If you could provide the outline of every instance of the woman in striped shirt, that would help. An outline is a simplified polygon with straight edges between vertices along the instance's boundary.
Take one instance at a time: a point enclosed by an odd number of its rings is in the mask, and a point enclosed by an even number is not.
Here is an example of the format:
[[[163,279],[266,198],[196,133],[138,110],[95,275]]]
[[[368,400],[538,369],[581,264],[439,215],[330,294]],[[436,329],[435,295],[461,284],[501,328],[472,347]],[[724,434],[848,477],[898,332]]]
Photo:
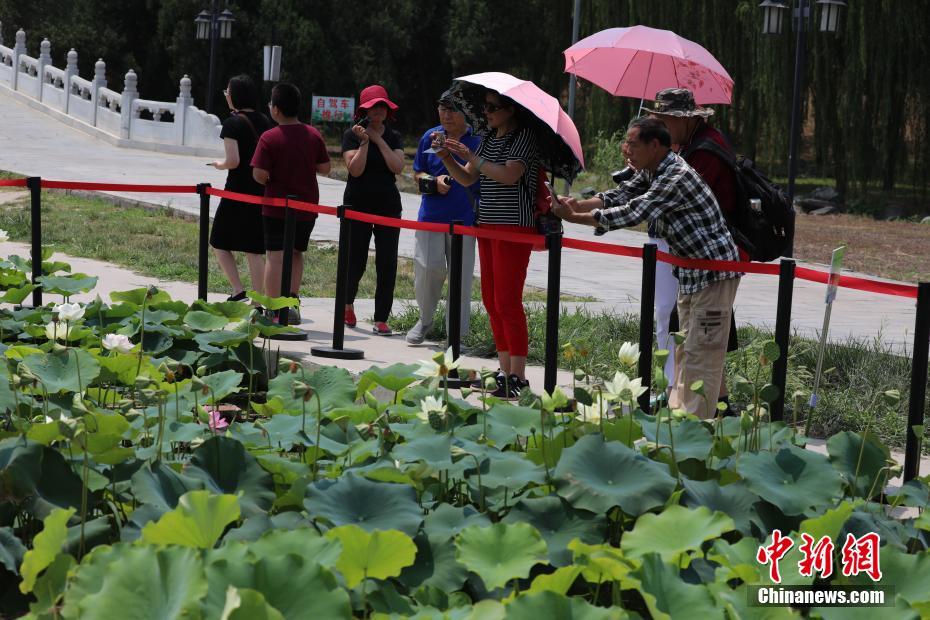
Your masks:
[[[440,155],[451,176],[466,187],[480,180],[480,196],[476,222],[483,230],[535,234],[535,201],[539,164],[535,133],[526,123],[529,113],[514,101],[493,91],[488,91],[485,96],[484,110],[490,130],[475,153],[456,140],[446,140],[445,149]],[[501,240],[478,238],[482,297],[490,322],[500,363],[500,370],[497,377],[498,387],[494,395],[511,399],[518,398],[523,388],[529,385],[525,377],[525,366],[528,349],[528,331],[522,296],[532,245]],[[467,162],[461,166],[451,154]]]

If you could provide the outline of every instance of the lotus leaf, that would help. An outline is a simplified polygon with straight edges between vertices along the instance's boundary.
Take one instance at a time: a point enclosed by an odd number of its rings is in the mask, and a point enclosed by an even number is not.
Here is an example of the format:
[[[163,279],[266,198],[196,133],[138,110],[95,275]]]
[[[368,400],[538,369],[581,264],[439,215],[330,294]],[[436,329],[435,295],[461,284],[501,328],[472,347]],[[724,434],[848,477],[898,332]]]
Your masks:
[[[552,591],[521,594],[507,606],[507,612],[506,619],[511,620],[538,620],[542,618],[553,618],[579,620],[621,620],[630,617],[625,611],[618,607],[605,608],[595,606],[580,598],[574,597],[567,597],[562,594]]]
[[[301,620],[307,618],[352,618],[348,593],[339,586],[331,572],[311,557],[302,557],[293,552],[270,556],[265,555],[252,561],[233,562],[225,558],[207,564],[206,575],[210,587],[204,605],[205,617],[219,617],[226,603],[225,588],[232,586],[238,588],[249,588],[261,593],[269,604],[289,620]]]
[[[617,505],[627,514],[636,516],[664,504],[676,486],[676,481],[667,472],[667,468],[642,456],[621,443],[604,441],[601,435],[586,435],[573,446],[565,450],[554,473],[558,493],[576,508],[602,515]]]
[[[436,434],[429,436],[416,438],[395,447],[392,451],[393,457],[402,463],[421,461],[436,469],[448,469],[452,467],[451,453],[452,441],[451,436],[443,434]]]
[[[417,503],[415,490],[406,485],[373,482],[349,472],[335,482],[317,482],[307,488],[304,504],[311,517],[323,517],[335,526],[355,524],[368,531],[397,529],[413,537],[423,521],[423,514]]]
[[[261,592],[247,588],[237,588],[229,586],[226,592],[226,598],[220,620],[283,620],[284,616],[268,604]]]
[[[682,497],[684,505],[693,508],[703,505],[713,511],[723,512],[732,518],[737,529],[745,535],[751,535],[751,524],[759,521],[754,508],[755,503],[761,501],[759,497],[748,490],[744,482],[739,481],[722,486],[717,482],[712,480],[698,480],[682,479],[684,490]]]
[[[591,544],[604,540],[605,524],[603,517],[592,515],[586,512],[576,511],[557,497],[550,496],[539,498],[525,498],[518,501],[502,521],[506,523],[526,522],[536,528],[547,544],[551,565],[562,567],[571,564],[572,554],[568,547],[569,543],[575,539]]]
[[[527,437],[531,435],[531,430],[535,428],[537,433],[541,433],[541,415],[538,409],[523,407],[499,402],[489,409],[486,414],[480,414],[487,417],[487,435],[498,446],[505,446],[511,444],[519,437]]]
[[[359,376],[357,387],[357,394],[362,395],[373,385],[378,385],[389,391],[397,393],[421,378],[414,374],[420,365],[415,364],[408,364],[397,363],[384,367],[373,366]]]
[[[317,403],[315,395],[310,401],[303,403],[301,398],[295,397],[294,392],[294,382],[299,381],[313,388],[320,399],[321,408],[323,412],[352,406],[355,400],[356,388],[351,376],[345,369],[330,366],[321,368],[313,372],[302,372],[296,373],[282,372],[269,382],[268,398],[278,397],[285,405],[285,409],[294,412],[301,412],[304,404],[308,412],[316,412]]]
[[[22,363],[42,382],[43,388],[50,394],[63,391],[80,392],[100,374],[100,365],[93,355],[82,349],[72,348],[27,357]]]
[[[96,276],[90,276],[80,273],[77,273],[66,276],[57,276],[51,275],[41,276],[36,280],[42,287],[44,292],[54,294],[58,294],[68,297],[81,292],[86,292],[91,290],[96,286],[98,279]]]
[[[703,585],[686,583],[679,575],[678,569],[662,560],[658,554],[646,554],[642,559],[642,563],[639,568],[630,573],[631,578],[639,581],[638,589],[654,619],[669,619],[682,617],[705,618],[723,617],[723,612],[719,608],[707,587]]]
[[[26,548],[15,534],[12,528],[3,526],[0,530],[0,564],[12,573],[18,576],[19,572],[18,567],[22,563],[23,557],[26,552]]]
[[[239,386],[242,380],[243,374],[231,370],[228,370],[211,374],[203,377],[202,381],[209,389],[208,393],[209,397],[205,402],[218,402],[222,399],[231,394],[240,391]]]
[[[207,581],[204,576],[202,561],[197,550],[185,547],[173,546],[168,548],[132,547],[121,548],[118,558],[106,564],[96,591],[74,602],[78,607],[80,620],[111,620],[116,617],[125,620],[156,620],[198,615],[200,600],[207,594]],[[83,562],[77,573],[84,568]],[[66,596],[67,601],[73,587]]]
[[[75,514],[75,509],[55,509],[43,520],[43,530],[34,537],[32,548],[24,554],[20,571],[22,580],[18,587],[23,594],[31,592],[36,582],[38,575],[50,565],[61,551],[67,539],[67,521]]]
[[[194,451],[189,465],[184,469],[184,473],[188,476],[202,481],[207,489],[215,493],[224,493],[238,495],[243,517],[248,517],[266,512],[271,506],[275,496],[270,475],[262,469],[253,456],[246,451],[242,443],[226,437],[212,437]]]
[[[230,322],[228,317],[203,311],[190,311],[185,315],[183,320],[185,325],[196,331],[210,331],[221,330]]]
[[[679,422],[673,420],[672,427],[672,438],[674,442],[674,449],[676,460],[680,462],[688,459],[707,460],[713,444],[713,438],[711,432],[703,423],[690,419],[685,419]],[[658,440],[659,445],[670,445],[668,424],[664,421],[659,425]],[[656,424],[643,424],[642,429],[645,436],[649,441],[656,442]]]
[[[463,529],[456,539],[457,559],[471,571],[480,577],[487,589],[492,590],[503,586],[512,579],[526,579],[532,567],[538,564],[548,564],[546,544],[536,529],[529,524],[521,523],[509,524],[497,523],[488,527],[473,526]]]
[[[879,479],[883,474],[887,462],[891,457],[889,451],[873,433],[867,433],[864,442],[861,434],[844,431],[831,436],[826,445],[830,462],[840,474],[855,496],[868,498],[869,493],[874,494],[881,491],[879,487]]]
[[[353,588],[367,578],[382,579],[398,576],[404,568],[414,563],[416,552],[416,546],[408,535],[396,530],[377,530],[370,533],[355,525],[345,525],[333,529],[326,533],[327,538],[338,540],[342,545],[342,551],[336,566],[345,578],[348,587]]]
[[[692,510],[679,505],[672,505],[658,514],[648,513],[641,515],[637,520],[632,530],[624,534],[621,540],[621,548],[627,557],[640,558],[655,551],[664,560],[679,566],[681,556],[690,551],[699,550],[705,541],[720,537],[723,533],[736,529],[733,520],[724,513],[712,511],[702,506]]]
[[[180,498],[178,505],[174,510],[167,512],[156,522],[149,522],[142,530],[142,541],[151,544],[170,544],[205,549],[212,548],[222,535],[228,525],[239,519],[240,513],[238,499],[233,495],[212,495],[207,490],[189,491]]]
[[[164,290],[156,290],[149,296],[150,288],[138,288],[133,290],[112,292],[110,295],[111,300],[118,303],[123,302],[139,307],[145,303],[148,295],[147,305],[152,306],[164,302],[170,302],[172,297]]]
[[[468,569],[456,559],[456,548],[452,538],[445,536],[428,536],[421,532],[414,540],[416,547],[416,558],[414,564],[404,569],[399,580],[411,589],[418,588],[436,588],[444,592],[452,592],[460,590],[468,577]],[[491,523],[485,518],[487,524]]]
[[[618,582],[622,581],[636,565],[625,557],[621,550],[608,544],[588,545],[575,538],[569,543],[568,548],[572,551],[575,564],[582,567],[582,576],[590,583],[597,583],[613,581]]]
[[[745,480],[749,489],[777,507],[786,515],[801,515],[812,509],[819,511],[836,504],[842,494],[842,482],[838,473],[830,464],[826,456],[788,444],[776,452],[749,453],[741,455],[736,467],[737,471]]]

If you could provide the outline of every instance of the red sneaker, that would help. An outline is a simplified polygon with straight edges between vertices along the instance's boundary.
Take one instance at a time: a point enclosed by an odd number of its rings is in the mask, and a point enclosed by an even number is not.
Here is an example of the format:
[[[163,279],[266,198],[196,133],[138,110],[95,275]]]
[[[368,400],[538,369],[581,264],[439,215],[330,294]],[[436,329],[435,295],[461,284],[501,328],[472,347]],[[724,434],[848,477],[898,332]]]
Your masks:
[[[393,333],[390,327],[384,321],[380,321],[375,323],[373,329],[374,333],[380,335],[385,336],[389,336]]]
[[[357,322],[356,316],[352,307],[347,305],[345,309],[344,318],[345,325],[349,327],[355,327]]]

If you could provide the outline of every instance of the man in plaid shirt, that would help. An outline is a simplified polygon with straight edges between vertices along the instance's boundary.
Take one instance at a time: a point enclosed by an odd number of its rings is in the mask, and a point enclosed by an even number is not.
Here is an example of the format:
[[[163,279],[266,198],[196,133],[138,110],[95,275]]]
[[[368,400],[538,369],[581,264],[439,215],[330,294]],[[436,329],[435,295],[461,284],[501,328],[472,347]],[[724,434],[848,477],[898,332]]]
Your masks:
[[[738,261],[738,252],[713,193],[700,176],[684,160],[671,150],[671,138],[664,124],[655,118],[640,118],[631,122],[623,147],[628,163],[638,172],[615,188],[581,201],[565,196],[558,197],[561,204],[553,205],[553,213],[569,222],[590,225],[601,231],[633,226],[647,220],[658,236],[667,240],[672,255],[685,258]],[[682,408],[703,418],[714,417],[730,328],[730,316],[741,273],[676,267],[674,271],[679,281],[678,310],[682,329],[687,332],[684,344],[676,348],[676,373],[669,401],[671,408]],[[703,396],[689,389],[698,380],[703,382]]]

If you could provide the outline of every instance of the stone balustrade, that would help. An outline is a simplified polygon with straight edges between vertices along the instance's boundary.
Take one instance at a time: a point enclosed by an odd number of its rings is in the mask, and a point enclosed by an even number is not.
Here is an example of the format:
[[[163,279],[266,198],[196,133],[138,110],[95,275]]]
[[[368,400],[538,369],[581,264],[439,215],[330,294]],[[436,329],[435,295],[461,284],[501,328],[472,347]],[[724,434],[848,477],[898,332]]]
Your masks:
[[[0,91],[9,95],[69,125],[118,145],[181,154],[211,156],[223,154],[222,143],[219,137],[221,125],[217,117],[195,107],[191,93],[191,80],[185,75],[179,82],[179,95],[175,101],[157,101],[139,98],[138,75],[131,69],[125,74],[123,92],[118,92],[107,87],[105,62],[101,59],[95,63],[93,79],[81,78],[78,73],[78,52],[72,48],[67,54],[65,68],[52,65],[51,42],[44,38],[39,45],[39,55],[34,57],[27,54],[26,33],[21,29],[16,32],[14,47],[3,46],[2,25],[0,21]]]

